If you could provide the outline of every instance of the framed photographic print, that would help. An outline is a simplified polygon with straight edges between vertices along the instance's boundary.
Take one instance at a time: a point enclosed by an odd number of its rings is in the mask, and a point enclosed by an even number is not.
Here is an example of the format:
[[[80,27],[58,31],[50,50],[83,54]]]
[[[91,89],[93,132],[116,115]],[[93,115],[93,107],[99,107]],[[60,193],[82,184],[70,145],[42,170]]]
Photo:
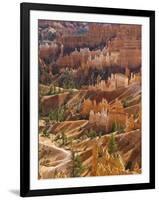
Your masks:
[[[155,188],[155,11],[137,10],[56,5],[25,3],[21,3],[21,10],[21,171],[20,192],[21,196],[51,195],[59,194],[86,193],[127,190],[150,189]]]

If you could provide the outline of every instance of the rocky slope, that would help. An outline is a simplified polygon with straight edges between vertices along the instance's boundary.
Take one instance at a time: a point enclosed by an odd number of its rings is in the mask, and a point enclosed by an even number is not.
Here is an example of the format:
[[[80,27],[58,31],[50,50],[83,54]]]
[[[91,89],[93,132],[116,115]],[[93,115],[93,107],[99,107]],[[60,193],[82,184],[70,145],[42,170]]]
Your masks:
[[[72,22],[45,20],[38,20],[39,36],[39,179],[93,176],[121,175],[136,174],[142,173],[141,144],[142,133],[141,129],[142,117],[142,106],[141,101],[142,97],[141,50],[141,26],[137,25],[108,24],[79,22]]]

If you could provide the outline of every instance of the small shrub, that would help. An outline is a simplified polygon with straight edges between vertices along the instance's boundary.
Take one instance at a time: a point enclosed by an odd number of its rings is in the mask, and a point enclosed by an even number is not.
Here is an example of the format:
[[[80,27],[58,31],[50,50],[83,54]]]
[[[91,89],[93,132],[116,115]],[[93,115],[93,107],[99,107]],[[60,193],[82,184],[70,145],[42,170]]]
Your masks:
[[[97,135],[97,134],[95,130],[90,129],[87,133],[86,131],[87,138],[88,137],[92,139],[98,136]]]
[[[55,109],[49,113],[49,118],[50,120],[54,120],[58,122],[64,121],[65,119],[65,108],[64,107],[60,107],[60,108]]]
[[[67,136],[63,133],[65,132],[62,132],[61,137],[62,141],[62,145],[66,145],[67,143]]]
[[[49,137],[49,133],[48,133],[47,129],[44,129],[42,133],[42,136],[47,137]]]

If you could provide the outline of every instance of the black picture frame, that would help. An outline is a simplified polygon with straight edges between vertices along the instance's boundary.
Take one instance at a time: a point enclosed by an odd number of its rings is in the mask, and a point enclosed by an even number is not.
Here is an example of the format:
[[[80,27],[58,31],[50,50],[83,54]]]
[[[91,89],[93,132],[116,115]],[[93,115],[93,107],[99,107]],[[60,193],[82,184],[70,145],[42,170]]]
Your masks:
[[[155,11],[143,10],[120,9],[114,8],[88,7],[79,6],[59,5],[40,4],[30,3],[21,3],[20,7],[21,17],[20,15],[21,25],[21,61],[20,65],[21,69],[21,77],[20,86],[21,100],[20,109],[21,111],[20,116],[21,120],[20,125],[20,195],[23,197],[31,196],[48,195],[72,194],[79,193],[90,193],[114,191],[132,190],[147,189],[151,189],[155,188]],[[150,178],[149,183],[123,184],[121,185],[108,185],[84,187],[80,187],[52,189],[44,189],[30,190],[30,135],[29,129],[30,125],[30,86],[30,63],[29,65],[30,59],[30,37],[29,33],[30,29],[30,11],[32,10],[69,12],[86,13],[116,15],[146,17],[150,18],[150,39],[149,37],[150,45],[150,72],[149,76],[150,80],[150,118],[149,116],[150,124],[150,143],[149,141],[150,149]]]

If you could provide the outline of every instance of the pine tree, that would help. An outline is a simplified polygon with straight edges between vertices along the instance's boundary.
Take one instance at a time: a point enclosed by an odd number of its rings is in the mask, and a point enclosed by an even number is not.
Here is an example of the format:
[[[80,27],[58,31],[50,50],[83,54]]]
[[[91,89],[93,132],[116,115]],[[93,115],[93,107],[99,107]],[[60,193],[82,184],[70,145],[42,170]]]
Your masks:
[[[79,176],[83,173],[84,169],[84,166],[82,164],[81,157],[79,155],[75,155],[75,152],[72,152],[73,167],[72,174],[73,177],[81,177]]]
[[[112,133],[110,139],[109,138],[108,150],[109,154],[114,154],[117,150],[117,145],[115,139],[115,135],[116,134]]]

